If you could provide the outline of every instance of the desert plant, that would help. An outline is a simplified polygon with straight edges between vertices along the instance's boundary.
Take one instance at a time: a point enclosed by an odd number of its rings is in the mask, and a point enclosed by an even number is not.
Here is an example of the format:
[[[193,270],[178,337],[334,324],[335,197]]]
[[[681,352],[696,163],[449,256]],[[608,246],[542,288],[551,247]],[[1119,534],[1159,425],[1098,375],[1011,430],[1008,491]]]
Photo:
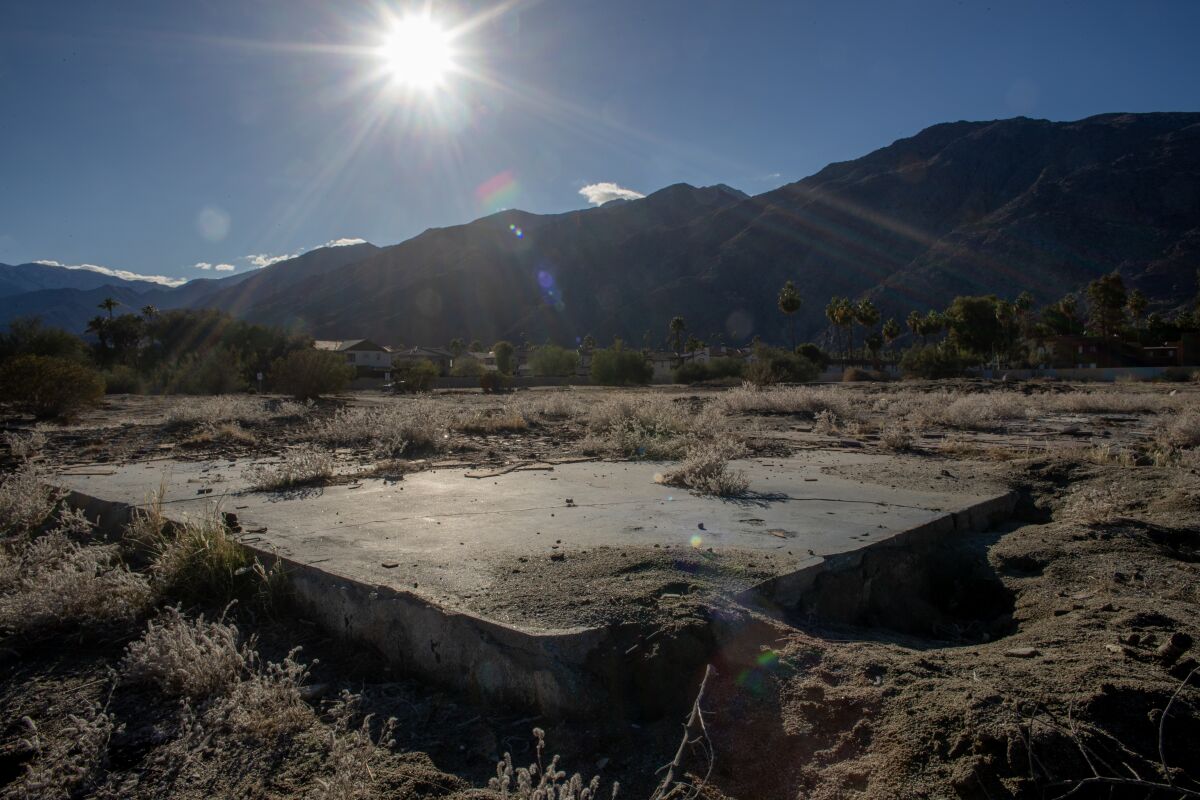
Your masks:
[[[228,601],[237,598],[253,598],[259,589],[259,579],[253,570],[253,562],[245,548],[235,541],[214,506],[204,513],[177,524],[169,523],[162,514],[160,500],[137,512],[126,533],[126,540],[132,545],[148,552],[151,561],[150,572],[153,586],[164,596],[186,602]]]
[[[89,703],[77,713],[68,714],[66,724],[47,742],[35,722],[28,716],[21,720],[25,730],[22,742],[35,756],[26,766],[25,772],[12,789],[17,791],[5,797],[37,798],[41,800],[65,800],[72,797],[90,795],[96,787],[96,778],[103,768],[112,736],[122,731],[124,727],[117,724],[114,716],[98,704]]]
[[[396,720],[390,717],[382,726],[377,737],[371,734],[371,715],[366,715],[356,727],[352,722],[359,713],[360,698],[344,690],[330,711],[332,722],[329,732],[329,764],[331,775],[316,779],[320,790],[317,795],[325,800],[355,800],[369,797],[372,780],[374,776],[371,766],[381,753],[396,746],[393,736]]]
[[[300,486],[311,485],[323,482],[334,475],[334,457],[327,452],[311,447],[304,447],[287,451],[280,462],[254,464],[243,470],[243,477],[253,491],[275,491]]]
[[[0,534],[7,536],[29,535],[47,521],[62,497],[62,492],[49,486],[36,466],[27,462],[0,478]]]
[[[410,456],[444,447],[452,421],[446,410],[434,400],[422,398],[401,401],[371,408],[353,407],[339,409],[332,417],[315,425],[310,434],[314,440],[328,445],[362,447],[384,457]]]
[[[26,434],[15,431],[4,431],[3,438],[12,457],[19,460],[26,461],[36,456],[47,445],[47,437],[43,431],[35,428]]]
[[[0,367],[0,403],[8,404],[19,411],[31,414],[38,419],[68,418],[100,399],[104,392],[103,380],[96,371],[73,360],[50,356],[24,355],[7,360]]]
[[[593,406],[588,417],[588,433],[582,445],[583,451],[653,459],[676,458],[684,455],[691,440],[702,437],[719,435],[728,428],[720,410],[709,403],[697,411],[686,402],[678,402],[662,394],[630,394],[611,396]]]
[[[494,393],[506,390],[511,385],[512,379],[511,375],[497,371],[486,371],[480,374],[480,386],[485,393]]]
[[[222,395],[196,398],[174,403],[167,413],[167,423],[169,427],[174,427],[198,424],[213,426],[229,423],[242,425],[263,423],[273,419],[296,418],[305,416],[311,410],[309,405],[283,400],[273,400],[237,395]]]
[[[497,763],[496,777],[489,780],[489,788],[505,799],[522,800],[598,800],[600,784],[599,776],[595,776],[586,785],[578,772],[568,779],[566,772],[558,770],[559,756],[553,756],[549,764],[544,764],[545,746],[545,735],[543,730],[536,728],[532,730],[536,741],[536,761],[527,767],[515,767],[511,753],[505,752],[503,760]],[[619,790],[619,784],[614,782],[610,796],[615,799]]]
[[[338,392],[345,388],[355,375],[353,369],[336,353],[311,349],[294,351],[276,360],[271,366],[270,375],[271,384],[279,391],[291,395],[299,400],[315,399],[323,395]]]
[[[122,678],[125,682],[151,684],[167,696],[200,699],[224,692],[245,673],[250,662],[250,646],[240,645],[237,628],[224,621],[224,615],[214,621],[209,621],[202,615],[194,619],[185,618],[178,607],[166,606],[158,619],[149,621],[144,636],[128,645],[121,667]]]
[[[64,513],[56,528],[45,534],[18,542],[6,551],[0,551],[0,628],[24,634],[40,633],[67,628],[90,629],[131,619],[143,612],[151,598],[149,584],[141,575],[131,572],[120,559],[117,545],[80,544],[75,538],[88,535],[92,526],[77,513]]]
[[[102,374],[106,394],[141,394],[144,390],[143,380],[131,366],[118,364],[111,367]]]
[[[729,438],[700,440],[690,446],[682,463],[676,468],[657,476],[660,483],[689,488],[699,493],[720,496],[735,496],[745,494],[750,483],[744,472],[730,470],[729,461],[744,455],[744,448],[741,443]]]
[[[800,383],[814,380],[819,374],[819,367],[800,354],[776,348],[760,346],[755,349],[755,358],[745,372],[747,379],[758,385],[765,385],[777,383]]]

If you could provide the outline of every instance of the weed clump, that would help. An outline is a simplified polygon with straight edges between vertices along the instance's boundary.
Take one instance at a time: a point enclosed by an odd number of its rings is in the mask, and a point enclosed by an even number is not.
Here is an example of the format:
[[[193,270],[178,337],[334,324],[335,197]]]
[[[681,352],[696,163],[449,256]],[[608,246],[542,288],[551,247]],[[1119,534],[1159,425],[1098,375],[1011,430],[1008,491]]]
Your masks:
[[[334,460],[331,454],[312,448],[303,448],[289,451],[280,463],[268,464],[255,464],[245,469],[242,475],[252,489],[258,491],[275,491],[322,482],[334,475]]]
[[[692,489],[698,493],[720,496],[736,496],[745,494],[749,487],[749,480],[743,471],[729,469],[729,461],[744,454],[744,449],[740,443],[730,439],[720,439],[695,443],[679,467],[658,477],[660,483]]]
[[[597,775],[585,784],[580,774],[576,773],[568,779],[565,771],[558,770],[559,757],[555,754],[548,765],[544,765],[545,735],[542,729],[536,727],[533,731],[536,742],[537,761],[526,767],[515,767],[510,753],[506,752],[503,759],[497,765],[497,776],[489,780],[489,788],[500,794],[501,798],[519,800],[598,800],[601,781]],[[616,798],[619,790],[619,783],[613,783],[610,798]]]
[[[332,417],[318,424],[312,432],[312,438],[318,442],[333,446],[364,447],[385,457],[410,456],[420,452],[436,451],[444,447],[451,421],[444,409],[432,401],[415,400],[381,407],[339,409]]]

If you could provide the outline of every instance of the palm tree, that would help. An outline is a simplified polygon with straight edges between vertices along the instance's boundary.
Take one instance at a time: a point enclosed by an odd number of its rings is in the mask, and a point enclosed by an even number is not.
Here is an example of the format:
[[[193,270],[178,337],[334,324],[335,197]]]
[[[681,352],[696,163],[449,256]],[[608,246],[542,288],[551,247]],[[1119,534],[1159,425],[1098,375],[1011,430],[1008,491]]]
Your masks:
[[[849,328],[853,323],[853,305],[846,297],[834,296],[830,300],[825,310],[826,317],[836,329]],[[843,364],[846,358],[846,352],[843,348]]]
[[[795,314],[800,310],[803,300],[799,292],[795,287],[792,281],[788,280],[779,292],[777,303],[780,311],[786,315],[790,324],[791,348],[794,353],[796,345],[795,326]]]
[[[148,321],[154,319],[158,314],[158,309],[152,305],[142,306],[141,313],[144,319]]]
[[[111,320],[101,316],[97,316],[89,320],[85,331],[96,336],[102,351],[107,355]]]
[[[596,339],[590,334],[586,334],[582,341],[582,349],[586,352],[590,352],[596,348]]]
[[[98,306],[98,307],[107,311],[109,320],[111,320],[113,316],[113,311],[120,303],[111,297],[106,297]]]
[[[682,335],[686,329],[686,325],[682,316],[676,316],[669,322],[669,330],[674,343],[674,351],[678,356],[681,350]]]
[[[1137,289],[1133,289],[1129,294],[1127,300],[1127,308],[1134,323],[1134,327],[1140,329],[1141,325],[1141,318],[1147,307],[1148,303],[1147,299],[1143,293]]]
[[[864,336],[870,335],[874,326],[878,322],[882,314],[869,298],[863,298],[852,308],[853,320],[864,327]],[[864,340],[864,348],[866,347],[865,338]]]
[[[900,326],[894,318],[888,318],[884,323],[882,327],[882,336],[887,346],[891,347],[895,340],[901,335],[902,331]]]
[[[922,315],[916,310],[911,310],[906,318],[906,324],[913,336],[921,335],[922,331]],[[922,344],[924,344],[924,337],[922,337]]]

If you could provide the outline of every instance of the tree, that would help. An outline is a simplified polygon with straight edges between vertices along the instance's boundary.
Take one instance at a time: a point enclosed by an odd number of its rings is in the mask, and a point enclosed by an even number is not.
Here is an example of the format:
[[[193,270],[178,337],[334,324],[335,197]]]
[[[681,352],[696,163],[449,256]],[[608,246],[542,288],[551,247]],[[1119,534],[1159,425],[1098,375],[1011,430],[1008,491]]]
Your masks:
[[[852,312],[853,320],[864,327],[864,334],[869,335],[874,327],[879,321],[881,314],[878,309],[869,298],[864,298],[854,305]]]
[[[1126,304],[1135,328],[1140,328],[1142,316],[1148,305],[1148,301],[1144,294],[1138,289],[1134,289],[1129,293]]]
[[[479,339],[473,339],[468,346],[468,352],[483,352],[483,346]]]
[[[939,336],[947,327],[947,320],[943,314],[932,309],[927,312],[922,321],[922,332],[923,344],[929,336]]]
[[[853,314],[853,305],[848,298],[833,296],[826,307],[825,312],[827,318],[838,332],[843,328],[851,329],[852,336]],[[843,343],[843,360],[845,360],[846,354],[845,346]]]
[[[312,349],[303,349],[294,351],[278,359],[272,364],[270,372],[271,383],[277,390],[291,395],[300,400],[314,399],[324,395],[342,390],[353,379],[354,371],[337,353]]]
[[[454,360],[450,375],[457,377],[477,377],[481,375],[486,371],[483,365],[479,360],[472,356],[464,354]]]
[[[906,320],[906,324],[913,336],[921,335],[923,343],[925,338],[923,334],[923,316],[916,310],[911,310],[907,316]]]
[[[515,351],[514,347],[510,342],[502,340],[494,344],[492,348],[497,369],[501,374],[508,375],[513,374],[514,367],[513,360]]]
[[[1115,271],[1089,283],[1086,290],[1089,303],[1089,322],[1099,336],[1108,337],[1118,332],[1124,320],[1125,309],[1127,302],[1127,294],[1119,273]]]
[[[457,358],[462,355],[466,348],[462,338],[453,338],[449,344],[448,349],[454,358]]]
[[[112,297],[105,297],[97,307],[107,311],[109,320],[111,320],[113,316],[113,311],[120,303]]]
[[[589,353],[595,349],[597,344],[595,339],[590,333],[584,336],[581,346],[584,352],[589,352]]]
[[[397,391],[408,392],[420,392],[427,391],[439,376],[439,369],[433,362],[427,359],[405,359],[393,365],[393,385]]]
[[[50,356],[69,359],[82,362],[86,359],[86,349],[82,339],[62,329],[43,326],[40,317],[26,317],[10,320],[7,332],[0,332],[0,361],[19,355],[31,355]]]
[[[669,324],[669,329],[672,340],[674,344],[674,351],[678,356],[681,351],[681,343],[683,334],[686,329],[686,325],[682,316],[674,316]]]
[[[158,310],[155,306],[147,304],[141,308],[141,312],[142,316],[146,321],[150,321],[157,317],[158,313]]]
[[[890,347],[896,339],[898,339],[902,332],[901,328],[894,318],[889,318],[884,323],[882,327],[882,335],[885,342]]]
[[[31,414],[38,419],[69,418],[82,408],[98,400],[104,394],[104,382],[96,371],[74,360],[50,356],[22,355],[5,361],[0,367],[0,403],[10,404],[19,411]]]
[[[529,364],[532,374],[539,376],[569,376],[574,375],[579,359],[578,352],[554,345],[544,345],[536,350],[530,358]]]
[[[615,340],[613,348],[596,350],[593,355],[591,366],[591,377],[595,383],[603,385],[647,384],[653,376],[653,368],[642,352],[623,349],[619,340]]]
[[[705,343],[692,334],[687,339],[684,346],[687,353],[693,354],[698,350],[705,348]]]
[[[780,290],[777,301],[778,307],[782,313],[786,315],[789,322],[790,332],[790,342],[791,348],[794,352],[796,346],[795,323],[795,315],[801,308],[803,299],[791,280],[788,280]]]
[[[997,297],[990,296],[957,296],[945,312],[945,320],[952,344],[961,350],[974,355],[981,361],[992,357],[1003,340],[1003,330],[996,314]]]

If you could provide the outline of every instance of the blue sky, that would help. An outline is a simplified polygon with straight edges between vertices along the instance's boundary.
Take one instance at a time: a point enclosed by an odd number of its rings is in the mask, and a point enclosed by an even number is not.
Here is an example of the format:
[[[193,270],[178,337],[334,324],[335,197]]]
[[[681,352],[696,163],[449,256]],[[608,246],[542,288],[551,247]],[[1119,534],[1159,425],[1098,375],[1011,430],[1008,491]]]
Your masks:
[[[571,0],[495,3],[433,3],[432,17],[452,32],[454,71],[429,92],[398,86],[378,53],[392,22],[427,8],[400,3],[243,0],[48,2],[0,3],[0,263],[51,260],[181,278],[228,274],[335,240],[359,238],[390,245],[430,227],[463,223],[505,206],[550,213],[587,206],[583,187],[606,183],[643,194],[679,181],[700,185],[724,182],[754,194],[812,173],[831,161],[852,159],[937,122],[1029,116],[1065,121],[1110,111],[1197,110],[1200,106],[1200,2],[855,0],[777,3],[706,0]]]

